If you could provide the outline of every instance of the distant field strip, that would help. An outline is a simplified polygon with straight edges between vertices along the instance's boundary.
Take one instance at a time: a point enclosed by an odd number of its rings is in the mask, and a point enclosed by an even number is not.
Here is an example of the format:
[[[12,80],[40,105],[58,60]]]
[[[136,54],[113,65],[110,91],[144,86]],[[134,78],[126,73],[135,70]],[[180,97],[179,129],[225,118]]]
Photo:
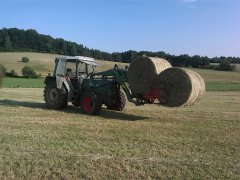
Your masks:
[[[209,91],[240,91],[240,83],[233,83],[217,82],[206,82],[206,90]]]
[[[37,79],[20,78],[4,78],[2,83],[2,87],[9,88],[43,88],[44,86],[44,80],[43,78]]]

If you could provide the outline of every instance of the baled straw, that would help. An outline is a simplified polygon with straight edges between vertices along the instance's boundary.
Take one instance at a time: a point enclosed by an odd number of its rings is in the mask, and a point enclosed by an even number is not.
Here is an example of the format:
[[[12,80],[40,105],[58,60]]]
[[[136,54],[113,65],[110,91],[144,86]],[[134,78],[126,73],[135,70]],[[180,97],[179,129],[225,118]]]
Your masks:
[[[152,82],[158,75],[161,72],[168,68],[172,67],[170,63],[166,60],[160,58],[154,57],[138,57],[131,63],[128,72],[128,81],[132,92],[138,94],[143,94],[149,91],[152,84]]]
[[[159,74],[159,76],[153,81],[152,88],[159,88],[160,90],[160,104],[161,104],[165,106],[172,107],[185,106],[192,105],[197,102],[204,93],[205,91],[205,85],[204,81],[200,75],[190,70],[187,70],[179,68],[169,68]]]

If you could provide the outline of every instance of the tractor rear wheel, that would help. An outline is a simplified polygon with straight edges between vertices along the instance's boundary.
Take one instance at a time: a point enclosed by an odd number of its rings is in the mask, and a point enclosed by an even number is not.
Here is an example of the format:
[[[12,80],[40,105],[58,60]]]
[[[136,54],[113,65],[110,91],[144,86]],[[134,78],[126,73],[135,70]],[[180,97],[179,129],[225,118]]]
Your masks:
[[[102,103],[95,94],[91,93],[84,93],[81,98],[80,102],[81,108],[84,113],[92,115],[96,115],[100,113],[102,105]]]
[[[115,101],[110,104],[108,104],[106,105],[109,110],[111,110],[122,111],[124,108],[126,104],[126,99],[125,94],[121,91],[119,91],[119,92],[114,100]]]
[[[52,109],[61,109],[67,106],[67,92],[63,90],[58,89],[56,86],[56,82],[52,81],[52,82],[47,83],[44,90],[44,99],[46,103],[47,106]]]

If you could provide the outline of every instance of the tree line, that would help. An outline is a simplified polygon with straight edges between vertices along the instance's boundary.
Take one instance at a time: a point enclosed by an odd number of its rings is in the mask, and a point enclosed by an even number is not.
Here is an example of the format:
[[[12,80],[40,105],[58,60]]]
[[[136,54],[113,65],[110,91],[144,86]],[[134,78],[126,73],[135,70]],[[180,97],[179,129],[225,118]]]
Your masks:
[[[210,58],[206,56],[201,56],[197,55],[191,56],[185,54],[177,56],[169,54],[163,51],[156,52],[144,51],[139,52],[130,50],[128,51],[119,53],[119,52],[110,53],[88,48],[80,44],[74,43],[76,42],[67,41],[61,38],[54,38],[48,35],[39,34],[36,30],[31,29],[27,30],[23,30],[15,28],[8,29],[4,28],[0,30],[0,52],[34,52],[51,53],[63,55],[78,55],[92,57],[96,59],[100,59],[110,61],[122,62],[129,63],[133,61],[136,57],[144,55],[148,56],[157,57],[163,58],[168,60],[173,66],[182,67],[206,68],[217,69],[217,67],[213,65],[210,65],[210,63],[223,63],[227,64],[234,63],[240,63],[240,57],[223,57],[225,56]]]

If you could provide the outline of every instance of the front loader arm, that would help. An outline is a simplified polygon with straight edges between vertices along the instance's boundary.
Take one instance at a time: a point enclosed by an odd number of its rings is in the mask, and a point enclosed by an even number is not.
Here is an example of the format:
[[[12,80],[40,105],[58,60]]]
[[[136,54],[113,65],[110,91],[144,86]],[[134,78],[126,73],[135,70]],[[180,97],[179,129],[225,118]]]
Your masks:
[[[118,68],[118,67],[116,64],[114,68],[103,72],[95,73],[92,75],[94,76],[111,77],[119,84],[125,93],[128,100],[130,102],[134,103],[136,105],[143,105],[139,99],[134,97],[129,87],[127,75],[127,70]]]

